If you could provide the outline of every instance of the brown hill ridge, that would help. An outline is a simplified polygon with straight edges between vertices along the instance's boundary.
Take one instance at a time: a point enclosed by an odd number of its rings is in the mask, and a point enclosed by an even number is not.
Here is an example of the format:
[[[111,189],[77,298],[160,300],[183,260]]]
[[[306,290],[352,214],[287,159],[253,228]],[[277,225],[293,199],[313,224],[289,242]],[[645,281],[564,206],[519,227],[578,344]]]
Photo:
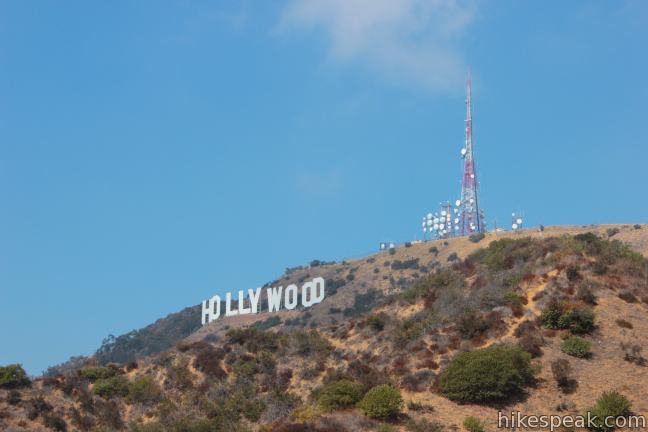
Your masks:
[[[632,414],[648,415],[648,402],[642,397],[648,384],[648,370],[640,353],[648,326],[648,226],[603,225],[583,227],[558,227],[514,233],[490,233],[478,243],[465,238],[420,243],[348,262],[315,265],[294,269],[270,285],[284,285],[320,275],[327,280],[327,298],[311,309],[258,314],[219,320],[196,331],[169,350],[125,364],[87,366],[70,374],[34,380],[29,386],[6,384],[0,392],[0,426],[1,430],[263,431],[423,431],[462,430],[465,417],[476,416],[487,431],[497,430],[498,411],[531,414],[579,414],[594,406],[601,393],[615,391],[627,398]],[[580,339],[589,344],[588,355],[574,356]],[[403,403],[388,404],[393,393],[400,393]],[[488,373],[480,372],[480,365],[488,365]]]

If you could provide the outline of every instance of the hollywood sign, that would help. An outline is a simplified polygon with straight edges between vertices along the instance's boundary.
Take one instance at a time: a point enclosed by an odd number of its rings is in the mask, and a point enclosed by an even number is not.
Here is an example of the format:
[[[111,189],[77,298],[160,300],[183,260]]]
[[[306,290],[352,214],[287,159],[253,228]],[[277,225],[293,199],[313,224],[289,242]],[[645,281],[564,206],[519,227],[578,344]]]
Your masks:
[[[288,310],[294,310],[300,301],[303,307],[310,307],[321,302],[325,297],[325,280],[321,277],[317,277],[301,285],[301,291],[296,284],[289,284],[285,289],[281,286],[277,287],[269,287],[265,289],[268,308],[268,312],[275,312],[284,308]],[[233,308],[233,297],[231,292],[225,293],[224,313],[225,317],[259,313],[262,288],[247,289],[247,301],[243,290],[238,290],[237,306]],[[221,301],[220,295],[215,295],[210,299],[202,301],[201,323],[204,325],[221,318]]]

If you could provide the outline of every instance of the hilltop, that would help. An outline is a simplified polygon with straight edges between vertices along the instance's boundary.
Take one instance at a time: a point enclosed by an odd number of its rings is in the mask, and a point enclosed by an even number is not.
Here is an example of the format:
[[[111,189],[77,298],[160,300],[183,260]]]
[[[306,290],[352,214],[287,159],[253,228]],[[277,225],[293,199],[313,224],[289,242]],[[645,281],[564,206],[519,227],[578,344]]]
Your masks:
[[[198,305],[169,316],[144,329],[107,341],[94,357],[76,363],[62,374],[34,380],[29,387],[20,383],[0,391],[0,426],[8,430],[87,430],[179,431],[236,430],[323,431],[388,430],[429,431],[461,429],[465,417],[476,416],[488,430],[495,430],[498,410],[540,414],[563,413],[578,414],[593,406],[604,391],[616,391],[625,396],[635,414],[648,414],[648,404],[642,396],[648,383],[648,371],[640,351],[648,324],[648,227],[636,225],[603,225],[572,227],[549,227],[542,231],[489,233],[482,239],[461,238],[408,244],[364,258],[337,263],[316,262],[291,269],[268,286],[285,285],[321,275],[328,282],[325,301],[307,310],[282,311],[222,319],[201,328]],[[514,374],[480,387],[478,368],[467,375],[460,369],[461,363],[475,361],[472,356],[486,356],[496,369],[517,368]],[[371,400],[389,400],[389,390],[398,392],[403,402],[395,412],[376,410]]]

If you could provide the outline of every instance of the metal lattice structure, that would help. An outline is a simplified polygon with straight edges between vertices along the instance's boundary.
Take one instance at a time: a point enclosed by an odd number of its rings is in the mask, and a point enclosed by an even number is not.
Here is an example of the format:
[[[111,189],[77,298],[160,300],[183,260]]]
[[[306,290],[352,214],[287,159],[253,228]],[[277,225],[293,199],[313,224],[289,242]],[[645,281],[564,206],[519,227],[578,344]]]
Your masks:
[[[479,232],[485,232],[484,217],[479,205],[478,184],[474,153],[473,138],[471,87],[471,80],[469,75],[467,83],[467,89],[465,131],[465,147],[460,151],[464,162],[462,182],[461,199],[457,202],[459,209],[459,227],[457,235],[464,236]]]

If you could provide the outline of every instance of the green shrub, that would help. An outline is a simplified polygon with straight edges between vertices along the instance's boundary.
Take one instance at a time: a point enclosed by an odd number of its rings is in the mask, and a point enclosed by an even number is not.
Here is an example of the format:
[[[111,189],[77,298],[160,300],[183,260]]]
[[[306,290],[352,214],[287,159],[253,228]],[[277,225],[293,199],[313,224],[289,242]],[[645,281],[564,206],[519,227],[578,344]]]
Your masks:
[[[89,366],[81,369],[78,372],[80,376],[92,382],[101,379],[106,379],[112,377],[116,375],[116,370],[113,368],[105,366]]]
[[[29,386],[31,383],[23,367],[19,364],[13,364],[9,365],[0,367],[0,388],[7,389],[11,389]]]
[[[369,417],[380,419],[387,419],[396,416],[400,411],[403,401],[399,390],[387,384],[383,384],[370,389],[359,403],[359,408]]]
[[[523,388],[533,380],[533,371],[530,363],[531,355],[518,346],[504,345],[496,345],[491,347],[457,354],[441,376],[441,387],[444,395],[453,401],[476,403],[494,401],[503,399],[513,394],[521,392]]]
[[[587,307],[577,307],[561,302],[552,301],[541,313],[541,321],[544,327],[551,329],[569,329],[572,334],[585,334],[591,332],[594,328],[594,321],[595,317],[593,311]]]
[[[472,432],[484,432],[485,428],[484,429],[484,425],[480,419],[476,417],[472,416],[469,416],[464,419],[463,424],[464,427],[467,431]]]
[[[597,400],[596,405],[587,411],[592,419],[595,415],[596,419],[592,422],[596,424],[591,430],[600,431],[610,431],[615,428],[606,426],[605,419],[609,419],[607,424],[614,425],[612,418],[616,418],[626,416],[630,413],[630,403],[626,397],[615,391],[610,392],[604,392]]]
[[[580,337],[576,336],[571,336],[564,340],[561,346],[561,350],[565,353],[572,356],[579,358],[586,358],[590,356],[590,343],[584,339]]]
[[[122,376],[116,376],[104,379],[100,379],[95,382],[92,389],[93,393],[106,399],[108,399],[114,396],[127,396],[129,392],[129,388],[128,381]]]
[[[341,380],[332,382],[326,385],[319,395],[318,403],[321,408],[326,411],[333,411],[337,409],[352,406],[361,400],[363,396],[363,387],[361,384],[348,380],[343,379]]]
[[[158,401],[161,397],[161,390],[153,378],[147,374],[134,379],[128,386],[128,400],[132,402],[141,403],[149,403]]]
[[[484,233],[476,233],[469,236],[469,240],[474,243],[478,243],[479,242],[486,237]]]

